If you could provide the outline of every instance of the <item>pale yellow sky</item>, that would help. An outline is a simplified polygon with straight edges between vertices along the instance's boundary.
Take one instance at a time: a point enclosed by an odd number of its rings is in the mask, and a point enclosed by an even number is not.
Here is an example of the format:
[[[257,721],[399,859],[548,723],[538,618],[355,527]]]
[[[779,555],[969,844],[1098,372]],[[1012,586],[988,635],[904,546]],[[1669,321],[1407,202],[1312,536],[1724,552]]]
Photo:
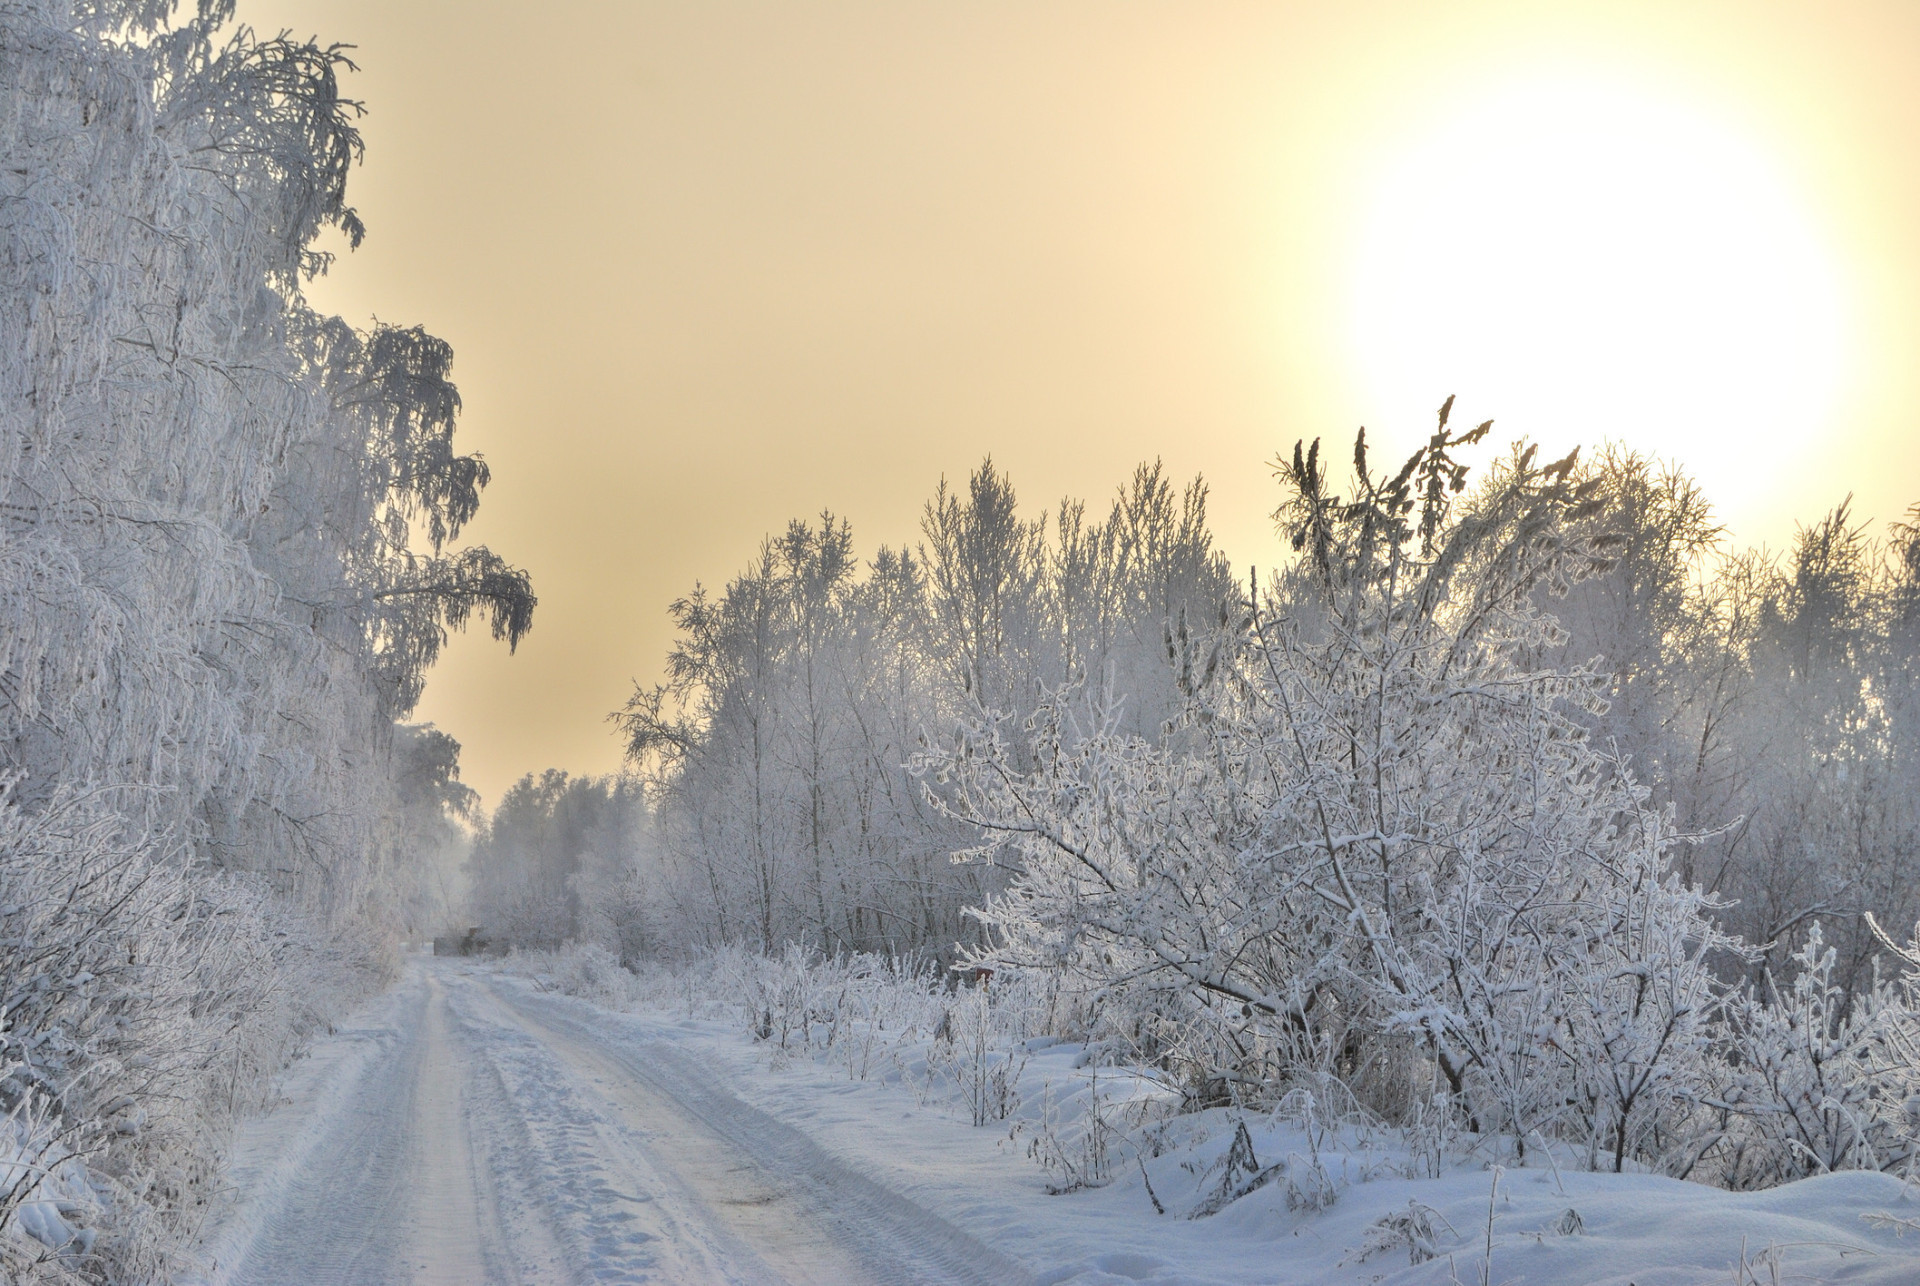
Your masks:
[[[1425,432],[1440,398],[1554,445],[1611,436],[1687,463],[1743,538],[1778,541],[1850,490],[1862,516],[1896,517],[1920,492],[1920,6],[1883,4],[849,3],[494,3],[489,0],[240,0],[246,22],[355,44],[369,155],[350,192],[372,231],[311,294],[353,321],[421,322],[456,346],[465,446],[486,453],[496,477],[471,536],[532,571],[542,604],[516,657],[479,633],[453,643],[419,711],[462,740],[466,777],[491,800],[525,770],[612,771],[620,757],[604,715],[657,673],[670,637],[665,605],[697,581],[724,582],[767,531],[826,507],[850,518],[863,547],[912,540],[925,496],[991,452],[1036,510],[1070,494],[1100,501],[1144,457],[1211,481],[1216,529],[1237,564],[1272,561],[1270,459],[1302,435],[1347,440],[1358,424],[1396,447]]]

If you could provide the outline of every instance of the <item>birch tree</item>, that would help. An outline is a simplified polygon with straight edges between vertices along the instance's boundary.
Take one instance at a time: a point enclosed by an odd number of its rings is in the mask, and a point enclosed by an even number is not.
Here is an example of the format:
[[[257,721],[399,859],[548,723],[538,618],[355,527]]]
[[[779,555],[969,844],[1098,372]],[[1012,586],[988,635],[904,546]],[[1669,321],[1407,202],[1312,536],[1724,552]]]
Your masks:
[[[488,479],[484,462],[451,446],[457,406],[447,346],[416,328],[355,329],[311,311],[301,286],[328,261],[315,239],[332,229],[356,246],[365,231],[344,194],[361,147],[345,49],[233,28],[231,3],[209,0],[181,13],[167,0],[31,0],[0,10],[0,848],[14,927],[40,944],[37,968],[0,977],[0,1098],[42,1164],[0,1197],[0,1254],[39,1237],[42,1256],[84,1254],[129,1279],[161,1276],[205,1184],[222,1130],[322,1014],[307,997],[346,999],[381,979],[422,868],[399,842],[394,721],[408,714],[446,633],[479,613],[510,646],[526,633],[534,600],[526,577],[484,549],[454,546]],[[118,1187],[111,1207],[71,1201],[75,1214],[19,1221],[56,1172]],[[13,889],[51,898],[59,913],[13,905]]]

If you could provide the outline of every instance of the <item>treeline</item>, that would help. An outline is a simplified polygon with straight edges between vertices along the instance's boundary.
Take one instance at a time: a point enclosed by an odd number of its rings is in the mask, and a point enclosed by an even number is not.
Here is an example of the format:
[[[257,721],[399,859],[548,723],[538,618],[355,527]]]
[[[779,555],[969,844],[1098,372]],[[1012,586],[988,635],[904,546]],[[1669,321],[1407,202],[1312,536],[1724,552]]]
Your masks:
[[[718,593],[698,587],[670,608],[680,632],[662,685],[640,690],[617,716],[652,809],[610,778],[590,789],[627,799],[625,942],[665,951],[718,944],[944,952],[986,940],[966,912],[998,891],[1005,869],[953,859],[979,839],[940,805],[942,783],[916,770],[923,756],[990,711],[1011,731],[1071,690],[1079,722],[1061,736],[1185,737],[1192,699],[1233,650],[1217,642],[1251,611],[1248,589],[1211,542],[1200,481],[1177,492],[1157,465],[1143,466],[1097,522],[1071,500],[1051,515],[1022,516],[1010,479],[986,463],[961,493],[943,486],[924,508],[921,543],[859,559],[846,521],[794,522]],[[1561,569],[1527,594],[1545,623],[1518,662],[1598,684],[1594,701],[1575,713],[1593,744],[1673,817],[1676,873],[1723,903],[1715,921],[1763,950],[1746,973],[1777,969],[1820,918],[1848,996],[1869,984],[1878,946],[1863,913],[1900,925],[1920,919],[1919,766],[1920,528],[1894,521],[1875,535],[1843,505],[1802,529],[1786,551],[1730,549],[1705,497],[1681,469],[1610,447],[1568,471],[1594,508],[1581,520],[1606,548],[1576,575]],[[1279,620],[1302,616],[1301,547],[1276,560],[1259,600]],[[525,877],[509,846],[494,845],[483,860],[496,886]],[[578,869],[541,857],[551,906]],[[546,945],[570,936],[571,912],[530,937]],[[1026,772],[1041,753],[1010,732],[1015,768]],[[553,793],[528,778],[515,798]],[[496,893],[494,919],[518,914]]]
[[[992,465],[927,503],[918,545],[858,560],[845,522],[794,523],[719,593],[697,590],[671,607],[680,631],[663,686],[640,690],[619,714],[645,801],[620,784],[628,831],[612,916],[591,929],[557,891],[584,888],[607,852],[549,882],[549,943],[571,935],[666,958],[720,946],[917,953],[1045,979],[1054,1020],[1118,1058],[1160,1065],[1200,1102],[1307,1086],[1395,1121],[1430,1112],[1525,1147],[1573,1143],[1593,1166],[1642,1166],[1749,1187],[1829,1168],[1900,1166],[1920,1153],[1908,1096],[1920,1090],[1920,1010],[1899,973],[1919,962],[1903,928],[1920,918],[1920,515],[1872,531],[1841,504],[1777,552],[1730,549],[1699,489],[1680,471],[1617,448],[1546,464],[1520,447],[1469,473],[1490,426],[1464,431],[1440,430],[1398,469],[1376,473],[1360,439],[1347,477],[1304,443],[1278,465],[1279,565],[1259,583],[1239,580],[1211,544],[1200,482],[1179,493],[1144,466],[1098,523],[1078,503],[1029,519]]]
[[[1700,489],[1680,470],[1614,449],[1584,472],[1599,481],[1603,525],[1612,542],[1606,568],[1538,601],[1565,637],[1527,657],[1527,664],[1594,670],[1606,708],[1583,717],[1596,745],[1618,755],[1687,839],[1673,853],[1677,875],[1729,904],[1715,918],[1758,949],[1750,974],[1776,973],[1818,920],[1837,955],[1836,976],[1849,999],[1870,987],[1879,943],[1864,920],[1869,912],[1891,927],[1912,926],[1920,913],[1920,508],[1875,529],[1854,515],[1848,501],[1801,527],[1786,550],[1729,549]]]
[[[473,918],[512,942],[541,948],[589,935],[630,959],[737,943],[768,951],[798,941],[824,951],[932,952],[951,960],[958,943],[983,941],[968,913],[1003,883],[1002,872],[952,861],[973,832],[931,805],[911,763],[929,736],[945,736],[982,706],[1031,712],[1063,685],[1091,681],[1128,694],[1124,725],[1151,736],[1182,707],[1177,676],[1168,668],[1169,622],[1211,621],[1235,592],[1225,560],[1212,544],[1201,482],[1177,490],[1158,465],[1142,465],[1101,518],[1066,500],[1053,515],[1022,516],[1010,480],[988,461],[960,492],[943,485],[925,507],[920,544],[860,558],[845,520],[796,521],[761,545],[749,567],[717,593],[699,587],[669,608],[679,631],[664,684],[639,691],[617,716],[634,768],[629,778],[573,779],[554,771],[521,780],[507,795],[472,851]]]
[[[467,858],[469,919],[485,930],[488,943],[547,951],[569,942],[595,942],[631,963],[650,951],[641,854],[650,846],[649,815],[639,782],[631,777],[576,778],[556,769],[536,777],[530,774],[514,784],[472,838]]]
[[[1068,685],[1088,684],[1126,696],[1115,716],[1126,729],[1152,737],[1183,705],[1167,633],[1211,623],[1235,594],[1229,567],[1210,539],[1202,483],[1176,490],[1158,465],[1143,465],[1101,518],[1066,500],[1053,515],[1022,516],[1010,481],[988,461],[961,492],[942,486],[924,508],[922,541],[912,550],[881,549],[863,567],[847,523],[827,515],[766,540],[749,568],[715,594],[699,588],[670,608],[679,631],[663,686],[637,692],[618,718],[657,811],[643,870],[653,916],[649,937],[667,950],[735,942],[771,951],[792,940],[826,950],[932,951],[949,957],[958,943],[984,942],[969,914],[1002,886],[1005,874],[989,863],[954,863],[954,853],[973,844],[972,831],[932,803],[913,765],[918,754],[984,708],[1028,714]]]
[[[301,284],[327,265],[315,239],[331,228],[357,246],[363,230],[344,193],[360,148],[356,105],[339,92],[344,50],[230,28],[232,3],[201,3],[177,21],[165,0],[38,0],[0,7],[0,749],[0,1277],[23,1280],[165,1280],[215,1192],[214,1161],[228,1125],[316,1023],[390,973],[397,941],[441,896],[416,863],[421,846],[448,843],[452,811],[466,806],[453,741],[429,729],[401,727],[448,632],[478,612],[509,645],[526,633],[535,603],[526,577],[482,548],[453,548],[489,480],[486,464],[452,446],[458,404],[448,345],[419,329],[356,330],[307,306]]]

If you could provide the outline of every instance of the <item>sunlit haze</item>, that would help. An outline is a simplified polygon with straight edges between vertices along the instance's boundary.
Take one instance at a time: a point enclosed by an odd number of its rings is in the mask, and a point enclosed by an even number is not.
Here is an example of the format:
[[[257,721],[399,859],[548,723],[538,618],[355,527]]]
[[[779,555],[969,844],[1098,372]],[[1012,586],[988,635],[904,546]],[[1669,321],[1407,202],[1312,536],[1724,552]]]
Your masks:
[[[614,771],[621,761],[606,714],[661,672],[672,598],[738,571],[765,533],[827,508],[851,520],[861,551],[915,540],[921,503],[991,453],[1034,513],[1072,494],[1100,503],[1142,458],[1210,481],[1214,527],[1237,566],[1274,562],[1272,459],[1302,436],[1346,441],[1359,425],[1396,450],[1425,435],[1441,399],[1556,448],[1611,439],[1679,460],[1699,476],[1737,541],[1780,543],[1851,490],[1858,515],[1886,520],[1920,497],[1914,425],[1920,414],[1920,9],[1908,4],[1788,5],[615,3],[542,6],[343,0],[240,0],[246,22],[353,44],[368,152],[349,193],[371,232],[310,294],[353,322],[420,323],[455,346],[465,446],[485,453],[496,478],[470,535],[531,572],[540,603],[532,634],[513,657],[478,631],[453,643],[418,711],[460,739],[465,777],[490,799],[527,770]]]
[[[1789,442],[1808,426],[1836,424],[1845,387],[1848,309],[1841,274],[1842,249],[1759,141],[1642,82],[1535,76],[1493,89],[1414,137],[1382,166],[1357,262],[1351,350],[1366,386],[1397,424],[1415,423],[1437,387],[1456,390],[1474,406],[1560,448],[1617,437],[1679,456],[1723,505],[1772,512],[1780,464],[1752,446]]]

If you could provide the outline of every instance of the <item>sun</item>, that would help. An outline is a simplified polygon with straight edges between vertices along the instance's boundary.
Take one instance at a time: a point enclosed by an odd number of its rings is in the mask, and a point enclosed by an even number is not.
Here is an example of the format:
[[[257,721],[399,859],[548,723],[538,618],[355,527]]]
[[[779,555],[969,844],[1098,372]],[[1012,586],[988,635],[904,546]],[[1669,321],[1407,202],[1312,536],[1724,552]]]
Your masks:
[[[1778,489],[1782,447],[1832,426],[1845,380],[1842,288],[1834,254],[1782,169],[1748,137],[1697,109],[1624,85],[1538,81],[1507,86],[1444,118],[1384,165],[1359,234],[1353,283],[1351,343],[1366,406],[1403,424],[1457,391],[1467,412],[1499,417],[1503,427],[1553,445],[1616,439],[1681,460],[1724,502]]]

